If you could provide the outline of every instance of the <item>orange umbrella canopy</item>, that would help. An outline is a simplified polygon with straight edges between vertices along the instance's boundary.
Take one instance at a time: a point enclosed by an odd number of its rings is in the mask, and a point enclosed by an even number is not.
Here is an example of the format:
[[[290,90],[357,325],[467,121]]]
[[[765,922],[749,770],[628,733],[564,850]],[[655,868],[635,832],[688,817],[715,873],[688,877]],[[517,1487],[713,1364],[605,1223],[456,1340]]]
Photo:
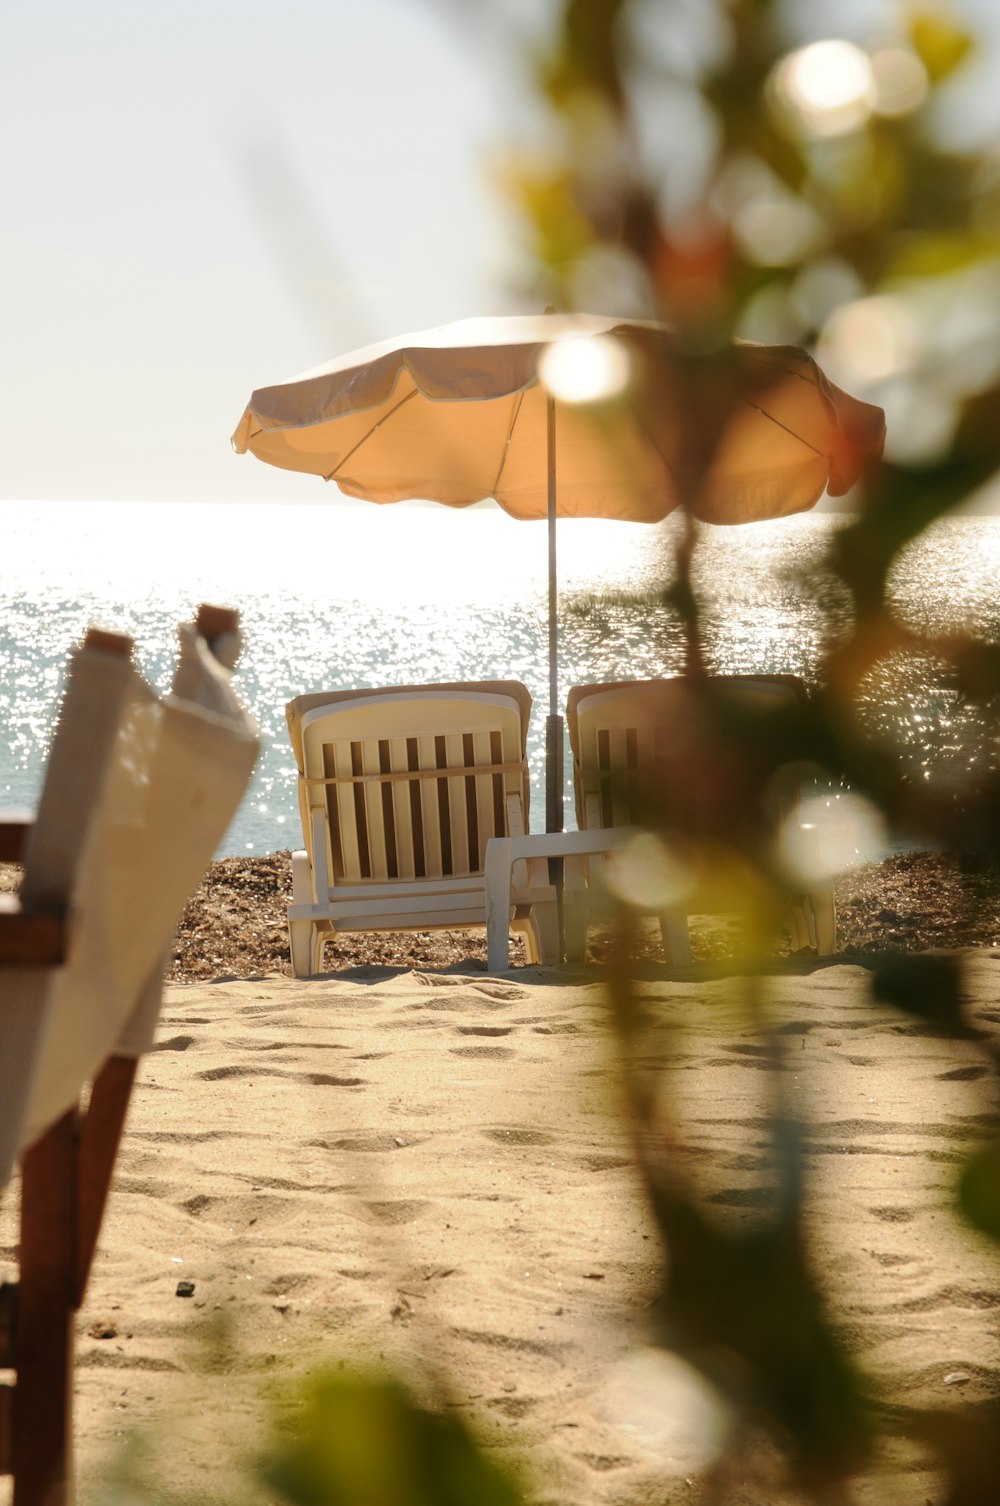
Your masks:
[[[539,315],[470,319],[363,348],[289,381],[254,391],[233,437],[234,448],[277,466],[333,479],[346,494],[382,504],[417,497],[460,508],[490,497],[515,519],[545,518],[549,510],[548,389],[539,378],[540,361],[557,345],[562,355],[588,352],[567,342],[613,342],[623,357],[621,390],[599,403],[555,402],[556,514],[656,522],[683,502],[706,522],[739,523],[786,515],[811,508],[824,492],[842,495],[882,449],[885,428],[882,410],[853,398],[829,381],[809,354],[794,347],[737,343],[719,357],[715,388],[704,385],[697,400],[669,329],[653,323],[582,315]]]

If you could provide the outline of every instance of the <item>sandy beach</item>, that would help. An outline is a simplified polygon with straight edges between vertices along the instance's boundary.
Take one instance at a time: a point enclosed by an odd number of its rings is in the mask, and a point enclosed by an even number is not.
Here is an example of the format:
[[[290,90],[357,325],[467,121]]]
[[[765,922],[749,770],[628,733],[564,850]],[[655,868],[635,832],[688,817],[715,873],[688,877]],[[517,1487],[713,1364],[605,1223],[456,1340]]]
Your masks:
[[[620,1116],[620,1075],[599,969],[523,969],[497,980],[466,967],[437,972],[371,966],[304,982],[276,976],[168,986],[157,1050],[143,1062],[88,1300],[79,1320],[77,1428],[82,1501],[143,1442],[145,1490],[195,1499],[270,1499],[240,1471],[283,1389],[309,1366],[391,1366],[468,1417],[500,1457],[520,1460],[540,1503],[698,1501],[704,1429],[664,1425],[659,1362],[646,1345],[662,1256]],[[1000,1377],[1000,1257],[986,1240],[957,1224],[949,1208],[956,1169],[997,1106],[986,1042],[1000,1025],[1000,952],[965,953],[969,1020],[985,1037],[956,1045],[869,996],[870,973],[858,963],[783,964],[768,981],[770,1029],[782,1048],[781,1083],[807,1126],[808,1236],[834,1320],[864,1369],[898,1408],[966,1405],[995,1395]],[[763,1062],[764,1038],[742,1010],[740,980],[641,964],[638,986],[651,1024],[647,1046],[680,1117],[675,1155],[715,1217],[739,1226],[760,1216],[771,1174],[765,1117],[774,1083]],[[856,1484],[859,1503],[937,1500],[934,1462],[905,1441],[898,1417],[870,1471]],[[763,1506],[798,1499],[781,1487],[778,1459],[762,1451],[735,1465],[728,1499]],[[12,1243],[10,1198],[2,1214],[4,1255]]]

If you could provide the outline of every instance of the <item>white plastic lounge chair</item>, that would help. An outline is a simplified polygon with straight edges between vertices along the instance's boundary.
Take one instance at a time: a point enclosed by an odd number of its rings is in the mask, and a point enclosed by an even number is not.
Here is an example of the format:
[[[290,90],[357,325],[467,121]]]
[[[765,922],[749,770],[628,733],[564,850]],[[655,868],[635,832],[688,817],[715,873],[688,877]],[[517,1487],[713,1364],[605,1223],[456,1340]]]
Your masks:
[[[72,1365],[74,1312],[83,1299],[138,1058],[151,1043],[158,1013],[163,965],[177,920],[222,837],[247,784],[257,753],[257,731],[230,688],[228,667],[239,647],[234,614],[202,608],[198,624],[181,627],[181,657],[171,694],[157,697],[131,663],[131,639],[94,630],[70,657],[66,688],[35,821],[0,821],[0,858],[25,865],[19,894],[0,897],[0,1189],[21,1164],[19,1280],[0,1289],[0,1368],[14,1372],[13,1383],[0,1388],[0,1473],[13,1475],[13,1506],[67,1506],[72,1498]]]
[[[299,696],[285,707],[289,733],[299,772],[299,804],[306,849],[293,854],[293,897],[288,913],[292,968],[296,977],[321,973],[325,944],[343,931],[421,931],[436,928],[486,927],[484,868],[487,841],[494,836],[520,836],[528,830],[528,773],[525,750],[531,699],[525,687],[514,680],[362,689]],[[510,926],[524,936],[530,960],[556,960],[559,948],[556,895],[543,860],[516,865]]]
[[[688,752],[687,769],[698,756],[689,740],[700,713],[691,682],[678,676],[672,679],[610,683],[572,687],[567,702],[567,722],[573,755],[576,814],[581,831],[641,826],[644,781],[669,778],[671,768],[684,767],[684,752]],[[710,677],[708,693],[753,700],[760,707],[785,708],[808,695],[803,681],[792,675],[737,675]],[[835,910],[831,887],[792,899],[790,910],[795,947],[814,946],[820,956],[835,950]],[[679,901],[660,915],[665,955],[677,963],[691,961],[686,918],[707,902],[704,893],[695,892],[682,905]],[[583,900],[580,864],[567,868],[567,927],[575,926],[571,942],[573,953],[581,954],[585,940],[588,907]],[[784,815],[797,801],[797,793],[786,793]],[[597,877],[599,859],[589,861],[590,879]],[[736,767],[727,772],[737,781]]]

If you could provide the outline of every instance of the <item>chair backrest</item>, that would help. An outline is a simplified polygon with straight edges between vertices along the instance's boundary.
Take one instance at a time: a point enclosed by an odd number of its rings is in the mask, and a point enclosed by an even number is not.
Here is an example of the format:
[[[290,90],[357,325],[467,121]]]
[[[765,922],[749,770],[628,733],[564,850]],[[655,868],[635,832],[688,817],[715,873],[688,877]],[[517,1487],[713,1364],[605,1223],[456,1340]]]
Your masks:
[[[567,702],[567,722],[574,763],[574,786],[577,820],[581,830],[642,824],[649,781],[662,775],[671,766],[682,767],[702,724],[704,697],[737,709],[743,703],[764,709],[790,709],[807,698],[805,682],[793,675],[723,675],[696,682],[684,676],[646,681],[624,681],[572,687]],[[687,760],[688,770],[699,771],[697,753]]]
[[[520,835],[527,824],[528,771],[525,753],[531,698],[524,686],[511,680],[377,688],[297,697],[285,710],[299,769],[299,800],[305,841],[317,871],[317,890],[325,868],[328,884],[429,880],[482,873],[487,842],[492,836]]]

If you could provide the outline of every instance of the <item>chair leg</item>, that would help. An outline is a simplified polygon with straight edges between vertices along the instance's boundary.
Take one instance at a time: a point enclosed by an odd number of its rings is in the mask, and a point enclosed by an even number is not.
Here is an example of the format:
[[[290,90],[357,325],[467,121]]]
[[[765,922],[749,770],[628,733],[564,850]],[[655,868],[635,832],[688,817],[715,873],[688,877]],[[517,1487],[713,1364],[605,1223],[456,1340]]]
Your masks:
[[[525,915],[518,910],[510,924],[509,931],[505,935],[513,934],[521,936],[524,943],[526,959],[529,965],[537,965],[540,959],[537,933],[533,916],[530,911]],[[505,955],[504,971],[509,965],[509,946]]]
[[[816,942],[806,909],[807,901],[803,903],[796,901],[789,906],[789,919],[792,935],[793,949],[797,952],[814,947]]]
[[[809,898],[813,913],[816,933],[816,947],[818,956],[830,956],[836,953],[836,910],[833,892],[829,890],[810,894]]]
[[[290,953],[293,977],[310,977],[315,970],[313,966],[313,945],[315,928],[310,920],[288,921]]]
[[[567,961],[576,964],[583,963],[585,959],[589,924],[589,912],[586,892],[564,890],[564,924],[566,955]]]
[[[313,927],[310,949],[310,975],[314,976],[324,972],[324,955],[325,943],[330,938],[332,933],[323,931],[318,927]]]
[[[531,918],[535,933],[535,947],[537,960],[543,965],[553,965],[561,961],[558,910],[555,902],[532,905]]]
[[[686,914],[678,910],[667,910],[660,913],[659,917],[664,957],[666,962],[678,965],[686,965],[692,963],[692,958]]]
[[[90,1100],[79,1138],[78,1183],[78,1210],[76,1262],[75,1305],[80,1306],[83,1301],[116,1161],[138,1063],[134,1057],[113,1056],[109,1058],[93,1082]]]
[[[77,1116],[73,1110],[56,1123],[25,1155],[22,1171],[20,1264],[17,1305],[16,1379],[13,1398],[12,1435],[13,1506],[70,1506],[72,1495],[72,1450],[71,1441],[73,1340],[76,1274]]]

